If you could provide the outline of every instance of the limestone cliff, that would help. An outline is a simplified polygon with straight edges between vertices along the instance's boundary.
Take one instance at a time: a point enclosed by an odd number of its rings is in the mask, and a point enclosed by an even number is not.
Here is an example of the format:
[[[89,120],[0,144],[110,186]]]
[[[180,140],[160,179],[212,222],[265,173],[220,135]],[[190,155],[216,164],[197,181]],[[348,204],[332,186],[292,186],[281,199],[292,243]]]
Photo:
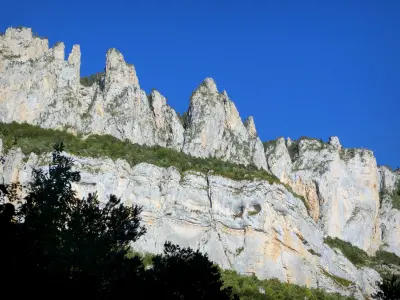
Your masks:
[[[380,274],[369,268],[357,268],[337,250],[332,249],[324,243],[324,234],[317,224],[308,214],[301,200],[295,197],[282,185],[261,180],[247,181],[235,181],[218,176],[189,171],[181,175],[174,167],[162,168],[143,163],[131,167],[125,160],[97,159],[74,156],[76,170],[81,171],[82,181],[74,187],[80,197],[85,197],[88,193],[97,191],[101,200],[105,201],[110,193],[120,196],[126,203],[136,203],[143,207],[143,220],[147,230],[146,235],[133,245],[136,250],[157,253],[162,251],[164,242],[168,240],[183,246],[188,246],[208,253],[209,257],[224,268],[232,268],[243,274],[254,274],[262,279],[275,277],[283,281],[313,287],[317,287],[333,292],[338,292],[361,299],[373,292]],[[13,149],[2,155],[3,161],[0,176],[6,183],[20,181],[23,185],[30,180],[32,168],[46,168],[47,163],[52,159],[50,154],[39,156],[32,154],[26,157],[19,149]],[[347,288],[335,281],[334,276],[348,280],[351,284]]]
[[[381,238],[382,240],[381,247],[386,250],[394,253],[400,256],[400,172],[395,172],[384,166],[381,166],[379,170],[381,204],[380,213],[380,220]]]
[[[342,149],[338,137],[331,137],[328,143],[313,139],[304,138],[297,141],[286,141],[282,138],[270,143],[266,146],[266,153],[269,170],[284,182],[288,184],[299,194],[305,196],[311,208],[311,215],[321,229],[327,234],[347,241],[372,254],[378,249],[381,243],[379,225],[379,174],[376,160],[371,151],[364,149]]]

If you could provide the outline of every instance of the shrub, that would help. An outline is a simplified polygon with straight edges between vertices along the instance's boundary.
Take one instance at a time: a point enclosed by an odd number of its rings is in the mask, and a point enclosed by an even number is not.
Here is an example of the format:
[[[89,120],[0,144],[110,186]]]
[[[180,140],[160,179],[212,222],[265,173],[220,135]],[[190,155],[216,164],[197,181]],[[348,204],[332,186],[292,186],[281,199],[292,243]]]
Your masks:
[[[275,147],[277,142],[277,139],[273,140],[271,140],[263,142],[264,150],[266,150],[270,147]]]
[[[187,112],[185,112],[181,115],[178,111],[177,114],[177,115],[181,123],[185,130],[187,126],[188,116]]]
[[[354,283],[353,282],[341,277],[339,277],[326,271],[322,269],[321,269],[324,275],[332,279],[333,280],[338,284],[343,286],[346,287],[347,287]]]
[[[375,257],[375,263],[378,264],[391,264],[395,265],[400,266],[400,257],[399,257],[395,254],[387,251],[381,250],[380,250],[376,252]]]
[[[398,183],[397,182],[397,187],[394,192],[393,192],[391,196],[392,206],[394,208],[400,210],[400,179]]]
[[[92,84],[97,83],[101,86],[103,85],[104,75],[105,77],[105,72],[97,72],[99,73],[92,74],[88,76],[82,77],[80,79],[80,83],[83,85],[88,87],[94,85]]]
[[[376,269],[379,273],[383,273],[380,267],[383,264],[391,264],[395,265],[400,266],[400,257],[393,253],[387,251],[381,250],[376,252],[375,256],[370,256],[363,250],[355,246],[348,242],[341,240],[337,238],[327,237],[324,242],[332,248],[336,248],[340,249],[344,256],[348,258],[354,265],[359,266],[367,266]]]
[[[366,265],[369,261],[369,257],[367,253],[363,250],[355,246],[348,242],[341,240],[337,238],[327,237],[324,242],[332,248],[338,248],[343,254],[346,257],[355,265],[360,266]]]
[[[297,300],[311,299],[316,300],[337,300],[341,299],[346,300],[354,299],[354,298],[343,296],[337,293],[333,294],[328,293],[319,289],[307,288],[303,286],[282,282],[277,279],[271,279],[261,280],[254,276],[240,275],[236,272],[232,270],[222,270],[222,277],[226,286],[230,286],[233,288],[233,292],[238,295],[240,299],[245,300],[271,299],[282,300],[286,299]]]

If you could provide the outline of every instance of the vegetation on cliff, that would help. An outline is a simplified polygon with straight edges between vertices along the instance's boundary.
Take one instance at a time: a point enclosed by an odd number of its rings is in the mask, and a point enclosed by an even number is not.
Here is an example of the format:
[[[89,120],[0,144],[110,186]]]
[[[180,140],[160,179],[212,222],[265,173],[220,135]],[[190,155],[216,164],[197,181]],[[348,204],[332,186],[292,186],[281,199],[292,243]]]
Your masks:
[[[52,150],[50,145],[57,141],[62,141],[67,144],[69,153],[80,156],[97,158],[104,157],[108,157],[112,159],[124,159],[132,166],[143,162],[155,165],[161,167],[175,167],[182,173],[189,170],[201,172],[205,174],[211,171],[215,174],[235,180],[249,180],[260,179],[268,181],[271,184],[275,183],[284,185],[288,191],[301,200],[309,212],[310,207],[306,199],[302,196],[295,193],[288,185],[281,183],[277,177],[253,165],[246,166],[233,163],[214,158],[197,158],[175,150],[158,146],[150,147],[142,145],[134,144],[127,140],[123,141],[116,138],[110,135],[91,135],[85,138],[73,135],[65,130],[46,129],[25,123],[12,122],[8,124],[0,123],[0,137],[3,141],[4,152],[6,152],[14,147],[19,147],[26,156],[32,153],[38,154],[48,153]]]
[[[378,250],[375,254],[375,256],[370,256],[363,250],[355,246],[348,242],[341,240],[337,238],[328,237],[325,239],[325,243],[334,249],[339,249],[345,257],[355,265],[359,267],[367,267],[374,268],[383,278],[387,278],[392,275],[390,271],[391,267],[393,266],[397,268],[400,267],[400,257],[393,253],[386,251],[382,250]]]
[[[0,123],[0,137],[3,141],[4,152],[14,147],[20,147],[24,154],[28,155],[32,152],[36,154],[48,153],[52,151],[51,146],[55,141],[64,141],[68,146],[68,152],[75,155],[94,158],[107,157],[114,159],[124,159],[132,166],[143,162],[162,167],[168,167],[173,166],[182,172],[190,170],[206,173],[213,170],[213,174],[219,175],[236,180],[246,180],[261,179],[266,180],[270,183],[280,183],[279,179],[265,171],[257,168],[253,165],[245,166],[224,161],[214,158],[197,158],[175,150],[158,146],[150,147],[142,145],[134,144],[127,140],[122,141],[110,135],[91,135],[84,139],[62,130],[45,129],[38,126],[30,125],[26,123],[20,124],[15,122],[8,124]]]

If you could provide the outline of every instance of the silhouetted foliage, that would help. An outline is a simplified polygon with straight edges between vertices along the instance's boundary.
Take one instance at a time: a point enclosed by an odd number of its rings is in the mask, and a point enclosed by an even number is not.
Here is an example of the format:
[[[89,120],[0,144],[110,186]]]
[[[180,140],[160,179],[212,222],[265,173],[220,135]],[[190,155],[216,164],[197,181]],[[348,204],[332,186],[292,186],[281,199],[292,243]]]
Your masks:
[[[394,274],[390,277],[383,278],[382,282],[378,284],[378,286],[380,290],[378,291],[374,294],[371,296],[375,299],[390,300],[396,300],[400,299],[400,276]]]
[[[228,287],[221,290],[223,283],[219,268],[207,259],[208,257],[198,251],[194,251],[189,248],[181,248],[168,242],[165,244],[164,255],[158,255],[154,257],[152,267],[147,271],[152,282],[152,286],[158,287],[149,291],[151,294],[150,299],[163,299],[167,294],[169,299],[228,299],[240,299],[232,295],[231,288]]]

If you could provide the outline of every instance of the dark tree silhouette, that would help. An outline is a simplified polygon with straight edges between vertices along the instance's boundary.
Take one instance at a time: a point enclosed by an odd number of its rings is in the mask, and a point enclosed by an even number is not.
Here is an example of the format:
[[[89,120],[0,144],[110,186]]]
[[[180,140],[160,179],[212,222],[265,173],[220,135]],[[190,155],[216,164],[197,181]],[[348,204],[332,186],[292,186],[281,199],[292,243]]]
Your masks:
[[[382,282],[378,284],[378,286],[380,290],[375,293],[375,294],[371,296],[375,299],[388,300],[396,300],[400,299],[400,276],[394,274],[393,273],[391,277],[384,277]]]
[[[72,170],[73,160],[62,154],[64,147],[61,143],[54,146],[52,162],[46,172],[39,169],[33,170],[33,181],[24,188],[18,184],[0,185],[0,270],[2,295],[15,295],[28,293],[32,297],[87,295],[92,298],[110,299],[130,295],[135,299],[198,299],[236,299],[231,293],[231,288],[224,289],[219,269],[208,260],[207,256],[189,249],[166,243],[164,255],[155,256],[153,269],[145,270],[142,259],[136,256],[129,257],[130,244],[140,238],[145,232],[145,228],[139,225],[141,209],[137,206],[126,207],[116,196],[111,195],[106,203],[101,205],[96,194],[89,194],[87,198],[79,199],[72,188],[72,183],[80,181],[80,173]],[[24,190],[27,196],[22,197]]]
[[[198,251],[194,251],[189,248],[181,248],[168,242],[164,245],[164,255],[158,255],[153,258],[153,267],[147,272],[152,285],[158,287],[152,290],[152,299],[186,299],[196,300],[197,299],[240,299],[233,295],[231,288],[222,289],[223,284],[219,268],[210,261],[207,256]]]

